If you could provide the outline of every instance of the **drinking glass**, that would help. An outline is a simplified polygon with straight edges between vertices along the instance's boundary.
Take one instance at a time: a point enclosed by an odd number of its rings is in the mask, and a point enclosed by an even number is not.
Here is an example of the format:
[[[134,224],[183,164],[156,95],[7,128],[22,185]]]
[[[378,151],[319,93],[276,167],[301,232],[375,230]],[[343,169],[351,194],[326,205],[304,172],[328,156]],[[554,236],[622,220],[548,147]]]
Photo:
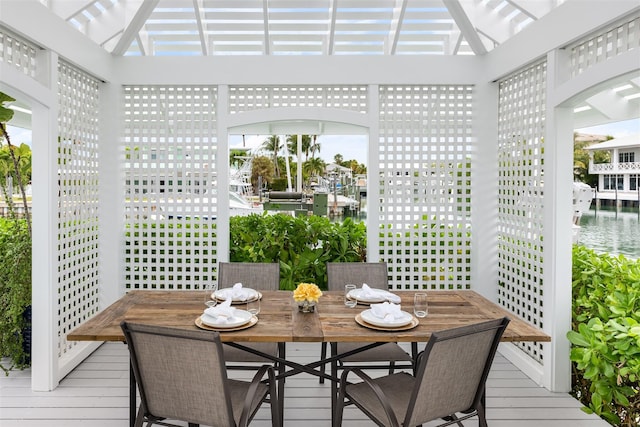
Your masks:
[[[212,307],[216,306],[217,302],[217,301],[212,295],[217,289],[217,284],[208,284],[204,286],[205,293],[204,298],[204,304],[208,307]]]
[[[350,308],[354,308],[357,304],[357,301],[354,297],[353,299],[348,296],[351,291],[356,289],[356,285],[352,284],[346,284],[345,286],[345,290],[344,301],[345,305]]]
[[[257,316],[260,312],[260,299],[261,298],[257,297],[253,300],[249,300],[247,301],[246,310],[253,315]]]
[[[414,313],[417,317],[422,318],[426,317],[428,313],[427,293],[416,293],[414,297]]]

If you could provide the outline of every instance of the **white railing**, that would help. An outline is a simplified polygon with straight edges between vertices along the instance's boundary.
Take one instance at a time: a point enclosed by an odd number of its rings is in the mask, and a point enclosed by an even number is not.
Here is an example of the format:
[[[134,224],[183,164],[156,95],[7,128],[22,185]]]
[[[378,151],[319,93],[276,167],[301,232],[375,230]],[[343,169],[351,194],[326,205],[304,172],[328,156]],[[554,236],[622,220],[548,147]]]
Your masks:
[[[640,173],[640,162],[624,162],[622,163],[613,163],[591,164],[589,166],[589,173],[608,172],[612,173],[625,172],[633,172]]]

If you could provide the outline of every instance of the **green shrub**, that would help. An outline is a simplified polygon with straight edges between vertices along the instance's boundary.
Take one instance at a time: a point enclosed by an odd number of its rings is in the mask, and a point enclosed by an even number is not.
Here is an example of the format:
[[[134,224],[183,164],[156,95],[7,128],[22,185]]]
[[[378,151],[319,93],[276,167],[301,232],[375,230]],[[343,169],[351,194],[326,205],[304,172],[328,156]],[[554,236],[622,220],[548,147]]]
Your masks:
[[[28,232],[25,220],[0,218],[0,251],[2,258],[0,265],[0,355],[7,358],[0,366],[6,373],[13,368],[22,369],[29,366],[30,362],[29,348],[23,345],[24,334],[30,325],[27,324],[28,320],[24,315],[27,308],[31,306],[31,263],[32,251],[31,238]]]
[[[366,260],[366,226],[347,218],[341,223],[333,223],[325,217],[316,216],[296,217],[279,214],[271,215],[266,214],[232,217],[230,221],[230,262],[280,262],[280,289],[293,290],[299,282],[311,282],[326,290],[327,283],[326,270],[326,262],[357,262]]]
[[[596,413],[614,426],[637,426],[640,418],[640,261],[629,260],[622,256],[614,257],[605,254],[601,255],[581,246],[574,246],[572,281],[573,299],[572,330],[566,335],[572,344],[571,357],[573,364],[572,390],[575,395],[586,406],[585,411]]]

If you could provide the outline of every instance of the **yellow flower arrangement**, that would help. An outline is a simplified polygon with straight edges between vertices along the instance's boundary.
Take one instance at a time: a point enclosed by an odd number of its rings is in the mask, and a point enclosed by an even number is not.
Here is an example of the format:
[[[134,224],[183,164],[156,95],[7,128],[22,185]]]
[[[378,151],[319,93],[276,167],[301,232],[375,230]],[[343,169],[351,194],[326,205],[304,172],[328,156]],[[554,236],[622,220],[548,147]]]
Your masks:
[[[317,302],[320,296],[322,296],[322,292],[317,285],[309,283],[300,283],[296,288],[293,293],[293,297],[295,301],[300,302],[304,301],[313,302]]]

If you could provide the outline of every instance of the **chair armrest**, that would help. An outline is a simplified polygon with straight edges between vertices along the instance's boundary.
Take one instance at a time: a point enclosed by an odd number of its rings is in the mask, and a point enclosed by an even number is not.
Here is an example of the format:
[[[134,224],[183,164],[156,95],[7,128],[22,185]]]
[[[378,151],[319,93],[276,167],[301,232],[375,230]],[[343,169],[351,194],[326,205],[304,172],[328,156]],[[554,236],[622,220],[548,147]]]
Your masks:
[[[275,376],[273,367],[269,365],[262,365],[253,377],[245,398],[242,410],[242,414],[239,422],[239,426],[244,426],[248,425],[250,415],[251,406],[256,394],[258,385],[262,382],[262,379],[267,373],[269,380],[270,391],[274,388],[275,380]],[[277,398],[272,394],[271,398],[274,402]]]
[[[358,368],[346,368],[341,375],[340,385],[340,389],[346,391],[347,382],[348,374],[351,372],[358,376],[375,394],[383,409],[391,426],[399,426],[399,424],[395,413],[389,404],[388,399],[380,386],[373,381],[371,377]]]

